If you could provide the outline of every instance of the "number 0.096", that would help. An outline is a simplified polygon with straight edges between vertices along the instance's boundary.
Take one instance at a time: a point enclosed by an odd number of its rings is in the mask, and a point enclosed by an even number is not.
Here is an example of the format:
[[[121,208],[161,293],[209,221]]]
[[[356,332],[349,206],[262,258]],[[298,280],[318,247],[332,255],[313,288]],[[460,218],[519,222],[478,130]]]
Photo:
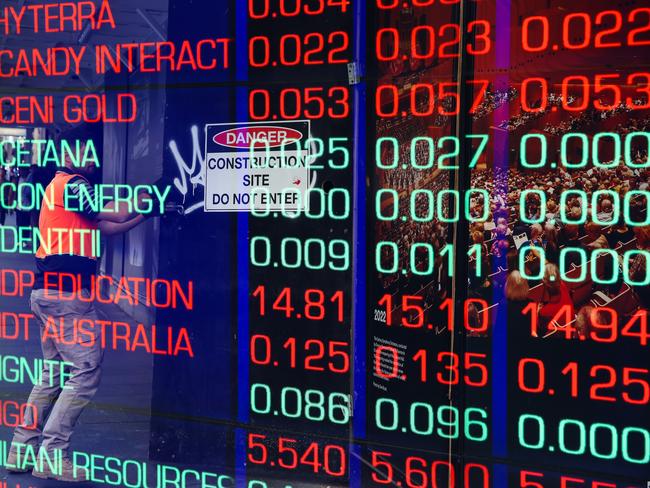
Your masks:
[[[375,420],[377,428],[386,431],[398,431],[401,417],[407,417],[409,427],[403,427],[400,432],[411,432],[418,435],[427,436],[436,436],[447,439],[456,439],[462,435],[470,441],[483,442],[488,438],[487,411],[477,408],[467,408],[461,413],[457,407],[445,405],[436,408],[428,403],[418,402],[411,403],[408,408],[408,413],[404,412],[400,416],[400,405],[396,400],[388,398],[379,398],[375,404]]]

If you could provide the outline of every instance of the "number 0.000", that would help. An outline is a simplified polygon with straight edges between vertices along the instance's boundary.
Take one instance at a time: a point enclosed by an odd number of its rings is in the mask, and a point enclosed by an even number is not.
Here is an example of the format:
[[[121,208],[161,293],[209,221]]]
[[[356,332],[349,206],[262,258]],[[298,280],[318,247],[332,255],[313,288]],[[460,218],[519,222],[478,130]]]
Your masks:
[[[603,423],[595,423],[589,426],[578,420],[570,419],[563,419],[558,426],[558,440],[559,450],[564,453],[574,455],[584,455],[589,448],[589,453],[594,457],[607,460],[617,458],[619,454],[619,448],[623,458],[626,462],[638,464],[646,464],[650,462],[650,432],[644,429],[636,427],[624,427],[620,435],[616,426]],[[545,421],[541,416],[529,414],[519,416],[518,425],[518,439],[521,446],[528,449],[545,449],[546,439],[546,432]]]

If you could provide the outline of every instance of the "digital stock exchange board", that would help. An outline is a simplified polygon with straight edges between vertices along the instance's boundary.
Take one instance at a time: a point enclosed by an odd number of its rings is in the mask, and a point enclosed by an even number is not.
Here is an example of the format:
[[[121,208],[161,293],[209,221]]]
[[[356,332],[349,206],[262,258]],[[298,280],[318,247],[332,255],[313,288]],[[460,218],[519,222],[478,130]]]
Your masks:
[[[0,16],[0,488],[79,486],[267,488],[338,487],[470,488],[643,488],[650,485],[650,160],[650,3],[632,0],[2,0]]]

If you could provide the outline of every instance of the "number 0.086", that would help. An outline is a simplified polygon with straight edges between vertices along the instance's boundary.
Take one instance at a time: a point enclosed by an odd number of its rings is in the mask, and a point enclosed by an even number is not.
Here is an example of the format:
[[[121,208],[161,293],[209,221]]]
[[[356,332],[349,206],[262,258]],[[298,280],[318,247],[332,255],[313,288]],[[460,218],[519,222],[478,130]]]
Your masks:
[[[280,391],[273,394],[270,386],[262,383],[251,384],[250,395],[250,401],[251,409],[254,413],[264,415],[281,415],[288,418],[299,418],[303,417],[311,421],[327,421],[337,424],[347,424],[350,418],[349,398],[346,394],[334,392],[327,395],[321,390],[309,389],[304,391],[293,387],[283,387]],[[273,409],[279,395],[280,399],[279,411]]]
[[[436,408],[428,403],[414,402],[409,405],[408,412],[403,415],[408,417],[408,427],[402,427],[401,431],[424,436],[437,436],[448,439],[457,439],[461,434],[461,423],[464,431],[462,435],[470,441],[481,442],[486,440],[488,436],[488,427],[485,421],[488,417],[487,411],[477,408],[468,408],[464,410],[463,419],[459,419],[461,415],[458,408],[447,405],[443,405]],[[375,420],[377,428],[387,431],[397,431],[400,426],[400,405],[396,400],[388,398],[379,398],[375,405]]]
[[[290,237],[283,238],[280,244],[280,262],[272,262],[273,254],[271,240],[264,236],[254,236],[250,242],[250,260],[253,265],[259,267],[280,267],[294,269],[304,266],[308,269],[315,270],[321,270],[327,268],[334,271],[347,271],[350,264],[350,254],[348,242],[340,239],[335,239],[328,241],[314,238],[303,241],[298,238]]]

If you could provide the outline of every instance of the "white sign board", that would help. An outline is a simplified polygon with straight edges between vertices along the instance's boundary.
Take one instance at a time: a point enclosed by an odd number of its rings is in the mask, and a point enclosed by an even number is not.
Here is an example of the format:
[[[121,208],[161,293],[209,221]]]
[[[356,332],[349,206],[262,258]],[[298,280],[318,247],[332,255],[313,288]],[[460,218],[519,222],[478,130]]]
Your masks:
[[[250,211],[254,208],[266,211],[294,211],[304,208],[309,184],[309,148],[310,120],[284,121],[206,124],[205,210],[211,212],[237,212]]]

